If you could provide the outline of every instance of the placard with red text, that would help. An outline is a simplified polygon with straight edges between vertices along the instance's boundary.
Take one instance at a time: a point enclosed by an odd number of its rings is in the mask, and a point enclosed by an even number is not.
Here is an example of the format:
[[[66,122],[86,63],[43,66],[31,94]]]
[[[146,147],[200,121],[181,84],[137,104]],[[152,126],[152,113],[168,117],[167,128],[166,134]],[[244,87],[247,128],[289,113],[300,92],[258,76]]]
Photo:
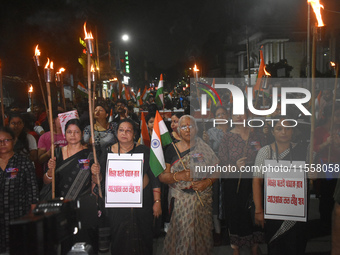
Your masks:
[[[304,170],[305,162],[303,161],[294,161],[278,160],[280,161],[272,160],[265,160],[265,166],[266,171],[264,177],[264,219],[289,220],[307,222],[307,182],[305,168]]]
[[[106,191],[105,202],[105,207],[114,208],[141,208],[143,205],[143,163],[144,155],[140,153],[128,154],[123,154],[109,153],[108,155],[106,171],[106,178],[105,187]]]

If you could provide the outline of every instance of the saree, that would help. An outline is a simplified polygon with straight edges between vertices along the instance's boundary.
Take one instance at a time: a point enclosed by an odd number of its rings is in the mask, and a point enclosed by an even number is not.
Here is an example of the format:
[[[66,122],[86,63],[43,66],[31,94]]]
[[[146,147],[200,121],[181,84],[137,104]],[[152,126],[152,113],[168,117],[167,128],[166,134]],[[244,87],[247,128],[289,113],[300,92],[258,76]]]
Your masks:
[[[56,161],[55,180],[56,186],[56,197],[62,197],[69,200],[75,200],[81,196],[87,194],[91,192],[91,177],[90,164],[94,154],[87,149],[82,150],[73,155],[65,160],[63,159],[61,147],[55,148]],[[40,200],[48,200],[52,198],[51,183],[44,186],[40,194]]]
[[[111,254],[128,255],[148,255],[153,253],[153,233],[152,229],[153,221],[153,189],[161,187],[159,181],[151,171],[149,163],[150,149],[143,145],[139,145],[127,153],[131,154],[134,153],[144,153],[143,168],[143,176],[147,175],[149,179],[149,183],[143,189],[143,208],[106,208],[108,222],[105,226],[110,227],[111,239]],[[111,146],[106,149],[107,153],[102,153],[99,161],[101,168],[101,172],[103,177],[102,182],[102,187],[105,187],[106,168],[108,153],[112,153]],[[105,194],[105,190],[103,190],[103,195]]]
[[[196,193],[191,188],[191,182],[180,181],[169,185],[169,201],[173,201],[173,208],[170,221],[169,229],[165,238],[163,254],[212,254],[213,250],[213,239],[212,232],[213,228],[212,215],[212,186],[201,192],[199,194],[204,206],[200,202]],[[195,159],[199,158],[201,163],[207,165],[217,165],[218,160],[211,148],[198,137],[195,147],[181,153],[181,158],[188,170],[191,163],[195,163]],[[174,173],[184,170],[183,166],[174,150],[174,146],[168,149],[173,151],[172,155],[171,172]]]

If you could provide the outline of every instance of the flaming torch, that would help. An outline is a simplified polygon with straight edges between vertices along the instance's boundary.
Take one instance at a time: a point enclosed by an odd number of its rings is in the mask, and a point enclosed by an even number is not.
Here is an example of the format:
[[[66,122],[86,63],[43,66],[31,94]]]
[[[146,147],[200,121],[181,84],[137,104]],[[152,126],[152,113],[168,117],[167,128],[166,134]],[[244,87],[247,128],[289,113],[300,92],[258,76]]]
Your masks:
[[[312,113],[311,120],[311,124],[310,145],[310,149],[309,154],[310,164],[312,164],[313,158],[313,146],[314,141],[315,119],[315,83],[316,61],[316,46],[317,36],[320,41],[322,37],[317,35],[321,33],[321,29],[324,25],[321,14],[321,8],[325,8],[320,4],[319,0],[307,0],[307,2],[311,5],[316,16],[317,21],[317,25],[314,26],[313,32],[312,53],[312,82],[311,91],[311,109]]]
[[[96,72],[94,67],[91,63],[91,81],[93,84],[93,93],[92,97],[93,96],[92,100],[93,102],[93,107],[95,104],[95,99],[96,89],[95,78]]]
[[[40,87],[42,95],[45,108],[45,111],[47,111],[47,105],[45,96],[45,92],[44,91],[42,82],[39,70],[39,68],[41,65],[40,57],[41,53],[38,47],[38,45],[36,45],[35,50],[35,55],[34,53],[33,59],[35,64],[36,70],[38,77]]]
[[[45,66],[44,70],[46,86],[47,90],[48,102],[48,114],[50,130],[51,138],[51,157],[53,160],[54,156],[54,130],[53,126],[52,107],[51,92],[50,88],[50,84],[53,80],[53,62],[50,62],[50,61],[49,57],[48,60]],[[56,198],[55,197],[55,169],[52,169],[52,199]]]
[[[91,134],[91,139],[94,157],[94,161],[97,165],[98,161],[96,154],[95,142],[94,137],[94,133],[93,112],[93,103],[94,103],[91,98],[92,98],[91,76],[91,54],[93,54],[94,50],[93,42],[94,40],[92,33],[92,32],[87,33],[86,26],[86,21],[84,24],[84,31],[85,37],[84,39],[86,43],[87,51],[87,63],[88,71],[87,69],[88,79],[88,95],[89,111]],[[99,174],[95,177],[97,177],[98,188],[99,192],[99,196],[102,197],[101,187]]]
[[[338,77],[339,65],[333,62],[330,62],[331,67],[335,69],[335,81],[333,95],[333,99],[332,110],[331,119],[330,134],[332,137],[333,133],[334,117],[335,111],[335,107],[337,91],[337,83]],[[328,151],[328,163],[330,163],[331,149],[332,146],[329,146]],[[333,140],[334,139],[330,140],[333,141]]]
[[[196,63],[193,69],[193,70],[195,73],[195,80],[197,84],[198,81],[198,74],[199,70],[196,65]]]
[[[58,72],[56,74],[56,82],[58,82],[60,84],[61,96],[63,104],[64,110],[65,112],[66,110],[66,106],[64,90],[63,83],[63,78],[62,74],[65,70],[65,68],[61,67],[63,68],[60,68]]]
[[[31,84],[27,84],[31,86],[29,87],[28,91],[29,105],[30,109],[31,107],[31,112],[33,112],[33,85]]]

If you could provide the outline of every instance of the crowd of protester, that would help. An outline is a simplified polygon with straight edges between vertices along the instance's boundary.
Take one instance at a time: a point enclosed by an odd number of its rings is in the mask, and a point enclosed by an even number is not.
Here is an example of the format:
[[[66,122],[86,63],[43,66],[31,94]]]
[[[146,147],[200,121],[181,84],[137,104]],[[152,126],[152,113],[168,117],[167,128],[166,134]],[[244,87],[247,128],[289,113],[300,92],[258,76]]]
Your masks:
[[[51,159],[51,137],[47,114],[43,105],[36,105],[30,113],[14,104],[6,110],[5,126],[0,128],[0,239],[0,253],[9,252],[9,222],[30,212],[39,199],[47,198],[51,191],[46,187],[52,180],[52,169],[55,169],[56,187],[56,196],[74,200],[89,192],[99,196],[99,183],[105,197],[106,166],[108,153],[126,154],[142,153],[144,157],[143,186],[143,208],[106,208],[105,219],[101,224],[108,228],[112,254],[152,254],[154,233],[165,233],[163,254],[212,254],[213,248],[229,241],[235,255],[245,246],[252,255],[259,254],[259,244],[267,243],[269,254],[303,254],[307,243],[306,223],[292,221],[264,220],[263,182],[264,174],[260,171],[247,178],[208,178],[200,179],[190,176],[190,160],[196,160],[211,165],[230,165],[239,170],[242,166],[256,166],[260,169],[266,159],[308,161],[308,142],[297,135],[306,132],[301,126],[293,127],[283,126],[279,120],[272,126],[265,124],[264,128],[252,128],[238,124],[232,126],[221,124],[206,130],[206,126],[193,117],[193,109],[199,108],[199,100],[195,94],[190,95],[181,93],[177,98],[164,100],[165,108],[178,110],[165,120],[175,145],[168,145],[164,150],[166,169],[156,178],[149,165],[150,149],[141,141],[140,112],[145,110],[148,135],[152,136],[157,107],[152,96],[139,108],[134,101],[102,99],[97,99],[94,110],[94,127],[90,127],[88,105],[84,101],[74,105],[68,103],[68,109],[57,108],[53,110],[54,152],[55,157]],[[333,125],[331,129],[332,102],[324,100],[318,114],[319,123],[315,131],[314,150],[314,162],[321,164],[339,164],[340,138],[338,132],[340,128],[340,105],[336,104]],[[315,192],[320,200],[320,213],[323,230],[331,231],[333,209],[335,200],[333,239],[340,235],[338,219],[339,215],[340,188],[335,175],[317,179],[313,177],[313,185],[307,192]],[[228,104],[212,106],[210,116],[220,119],[232,119],[236,124],[253,117],[247,112],[243,115],[232,115],[231,103],[227,99]],[[73,241],[84,241],[90,243],[96,251],[106,251],[109,245],[100,246],[98,226],[78,232]],[[64,135],[57,114],[77,109],[80,119],[71,119],[65,126]],[[96,165],[93,160],[92,135],[99,161]],[[279,108],[270,116],[282,120]],[[161,222],[157,231],[154,226],[156,218]],[[227,229],[227,237],[222,232],[223,228]],[[331,152],[328,158],[329,147]]]

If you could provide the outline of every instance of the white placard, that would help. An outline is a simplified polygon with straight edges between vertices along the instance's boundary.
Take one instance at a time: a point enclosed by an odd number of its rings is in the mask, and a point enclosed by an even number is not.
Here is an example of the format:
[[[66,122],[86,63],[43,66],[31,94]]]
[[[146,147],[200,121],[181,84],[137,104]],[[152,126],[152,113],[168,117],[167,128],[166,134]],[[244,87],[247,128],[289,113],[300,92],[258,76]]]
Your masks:
[[[144,156],[142,153],[124,154],[108,153],[106,172],[106,180],[105,187],[106,191],[105,202],[105,207],[110,208],[141,208],[143,205],[143,162]]]
[[[79,119],[79,115],[77,111],[78,110],[74,110],[70,111],[58,114],[58,119],[59,119],[62,131],[62,133],[65,139],[65,127],[68,121],[72,119]]]
[[[307,222],[307,186],[306,173],[304,167],[306,162],[302,161],[293,161],[279,160],[278,162],[275,160],[265,160],[266,171],[264,178],[264,218],[266,219],[289,220]]]

